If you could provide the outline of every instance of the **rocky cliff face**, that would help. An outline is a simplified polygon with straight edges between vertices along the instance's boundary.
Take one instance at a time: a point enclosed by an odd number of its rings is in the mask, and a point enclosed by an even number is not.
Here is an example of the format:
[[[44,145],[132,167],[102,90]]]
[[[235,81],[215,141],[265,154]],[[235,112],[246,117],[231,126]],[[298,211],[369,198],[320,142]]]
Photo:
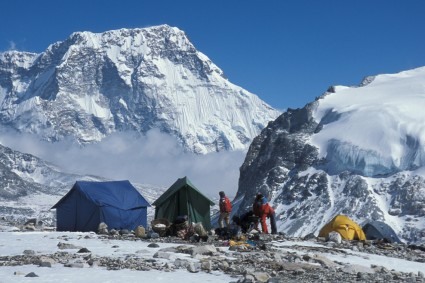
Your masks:
[[[44,220],[52,221],[53,215],[49,210],[53,201],[59,198],[69,190],[69,186],[78,179],[82,178],[90,179],[90,177],[86,177],[63,173],[53,165],[45,162],[34,156],[29,154],[25,154],[0,145],[0,211],[3,218],[20,219],[26,219],[34,217]]]
[[[246,149],[254,137],[272,120],[276,118],[279,113],[254,95],[228,81],[221,70],[193,46],[183,31],[166,25],[141,29],[123,29],[101,33],[77,32],[64,41],[53,44],[44,52],[40,54],[17,52],[7,52],[0,55],[0,122],[21,131],[37,134],[50,141],[73,137],[81,144],[95,142],[116,131],[135,131],[141,133],[157,128],[176,137],[187,150],[196,153]]]
[[[250,209],[256,192],[261,192],[268,196],[276,210],[279,230],[291,235],[304,236],[310,233],[318,234],[320,228],[337,214],[345,214],[362,225],[368,220],[381,220],[393,227],[405,241],[425,242],[425,181],[421,157],[425,148],[423,140],[424,132],[415,107],[425,96],[425,90],[421,83],[425,74],[424,68],[393,75],[379,76],[374,79],[368,78],[368,82],[357,88],[332,88],[323,96],[301,109],[289,109],[267,127],[253,140],[241,169],[237,199],[242,199],[239,213]],[[398,100],[403,89],[412,95],[404,94],[402,101]],[[357,104],[350,101],[351,94],[358,100]],[[400,109],[410,109],[410,112],[403,111],[405,117],[400,115]],[[338,98],[338,103],[331,102]],[[382,151],[387,148],[394,150]],[[387,121],[397,121],[394,124]]]
[[[0,165],[1,169],[0,190],[0,199],[5,200],[15,200],[20,197],[26,196],[37,193],[47,193],[52,194],[63,193],[63,189],[71,182],[77,178],[77,175],[67,174],[62,172],[53,165],[46,162],[32,155],[22,153],[0,145]]]

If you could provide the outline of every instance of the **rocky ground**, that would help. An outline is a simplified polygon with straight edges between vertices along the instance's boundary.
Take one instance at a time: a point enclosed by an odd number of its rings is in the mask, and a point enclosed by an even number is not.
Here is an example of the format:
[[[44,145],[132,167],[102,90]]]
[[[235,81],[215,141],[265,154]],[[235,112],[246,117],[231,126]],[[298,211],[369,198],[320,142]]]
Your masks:
[[[159,237],[154,232],[143,238],[138,237],[132,232],[118,233],[111,233],[86,237],[96,239],[128,241],[145,241],[149,243],[148,247],[154,247],[160,249],[150,258],[141,258],[136,252],[123,258],[109,257],[101,257],[94,255],[85,247],[77,247],[67,243],[67,237],[58,238],[58,247],[59,251],[49,255],[38,255],[32,250],[25,250],[22,255],[10,256],[0,256],[0,266],[13,266],[33,264],[46,267],[59,263],[69,267],[99,266],[112,270],[126,269],[139,270],[158,270],[166,272],[171,272],[177,269],[185,269],[192,273],[219,271],[223,272],[235,278],[234,282],[366,282],[425,282],[424,270],[409,273],[390,270],[382,266],[378,262],[368,267],[344,263],[329,259],[327,255],[338,255],[349,257],[359,252],[371,255],[378,255],[421,263],[425,263],[425,246],[383,243],[376,241],[338,241],[334,242],[312,236],[307,239],[285,237],[285,235],[268,235],[258,234],[242,235],[241,241],[232,241],[221,239],[217,236],[211,234],[206,242],[188,241],[175,237]],[[190,260],[186,258],[176,258],[173,262],[169,260],[173,254],[184,254],[189,255]],[[281,244],[292,242],[289,250],[282,249]],[[166,243],[175,243],[175,247],[168,247],[160,248]],[[68,249],[76,249],[71,254]],[[26,227],[24,231],[32,231]]]

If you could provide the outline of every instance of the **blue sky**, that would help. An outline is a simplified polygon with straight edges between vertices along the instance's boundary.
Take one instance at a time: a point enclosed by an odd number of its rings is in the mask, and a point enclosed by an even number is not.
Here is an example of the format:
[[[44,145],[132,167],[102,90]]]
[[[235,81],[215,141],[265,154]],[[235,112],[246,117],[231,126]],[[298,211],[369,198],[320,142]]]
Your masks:
[[[38,1],[8,0],[2,1],[0,13],[0,51],[15,49],[22,51],[42,52],[53,42],[65,40],[72,32],[79,31],[101,32],[113,29],[144,27],[161,24],[168,24],[184,30],[197,49],[205,54],[222,69],[230,81],[256,94],[272,106],[279,109],[302,107],[324,92],[331,85],[356,85],[366,76],[382,73],[393,73],[425,65],[425,0],[359,0],[351,1],[333,0],[329,1],[283,0],[260,1],[250,0],[237,1],[225,0],[204,1],[182,0],[129,1],[87,0]]]

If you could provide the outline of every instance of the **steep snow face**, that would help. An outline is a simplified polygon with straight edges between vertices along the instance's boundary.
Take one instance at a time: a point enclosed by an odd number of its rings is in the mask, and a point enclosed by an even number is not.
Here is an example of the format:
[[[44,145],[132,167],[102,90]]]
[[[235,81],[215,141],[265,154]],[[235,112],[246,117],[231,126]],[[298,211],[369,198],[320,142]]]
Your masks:
[[[357,88],[336,87],[336,93],[331,93],[319,100],[318,108],[312,117],[324,127],[318,133],[312,136],[311,142],[320,149],[319,157],[324,157],[329,160],[330,170],[337,173],[346,170],[357,172],[365,176],[373,176],[393,173],[398,171],[415,169],[425,165],[425,112],[423,108],[425,104],[425,67],[391,75],[380,75],[367,85]]]
[[[320,98],[301,109],[290,109],[273,121],[253,140],[240,171],[237,199],[242,199],[238,213],[251,209],[253,198],[258,191],[266,195],[275,208],[278,219],[278,230],[294,236],[304,236],[310,233],[318,234],[321,228],[338,214],[345,214],[361,225],[370,220],[379,220],[387,223],[407,242],[425,243],[425,161],[425,129],[423,125],[425,114],[422,109],[425,101],[425,67],[391,75],[381,75],[365,80],[360,87],[333,87]]]
[[[67,40],[53,44],[43,53],[18,64],[22,68],[5,68],[5,59],[8,55],[8,62],[14,62],[7,53],[0,56],[0,121],[21,131],[38,134],[51,141],[60,140],[66,137],[74,137],[81,143],[95,142],[115,131],[132,130],[143,133],[153,128],[157,128],[178,138],[187,150],[198,153],[205,153],[224,150],[237,150],[246,149],[251,141],[269,122],[277,117],[279,113],[254,95],[228,81],[221,70],[205,55],[195,49],[182,30],[165,25],[141,29],[123,29],[99,33],[81,32],[73,33]]]

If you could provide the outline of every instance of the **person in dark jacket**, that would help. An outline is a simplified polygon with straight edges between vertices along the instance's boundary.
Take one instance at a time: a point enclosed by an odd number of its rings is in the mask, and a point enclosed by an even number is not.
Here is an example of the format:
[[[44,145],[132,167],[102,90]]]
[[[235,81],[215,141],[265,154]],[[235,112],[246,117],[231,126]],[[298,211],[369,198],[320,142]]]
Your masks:
[[[239,216],[236,215],[232,217],[233,223],[234,223],[242,228],[241,229],[242,233],[247,233],[251,231],[253,229],[257,229],[258,231],[258,221],[259,217],[255,216],[252,210],[249,211]]]

